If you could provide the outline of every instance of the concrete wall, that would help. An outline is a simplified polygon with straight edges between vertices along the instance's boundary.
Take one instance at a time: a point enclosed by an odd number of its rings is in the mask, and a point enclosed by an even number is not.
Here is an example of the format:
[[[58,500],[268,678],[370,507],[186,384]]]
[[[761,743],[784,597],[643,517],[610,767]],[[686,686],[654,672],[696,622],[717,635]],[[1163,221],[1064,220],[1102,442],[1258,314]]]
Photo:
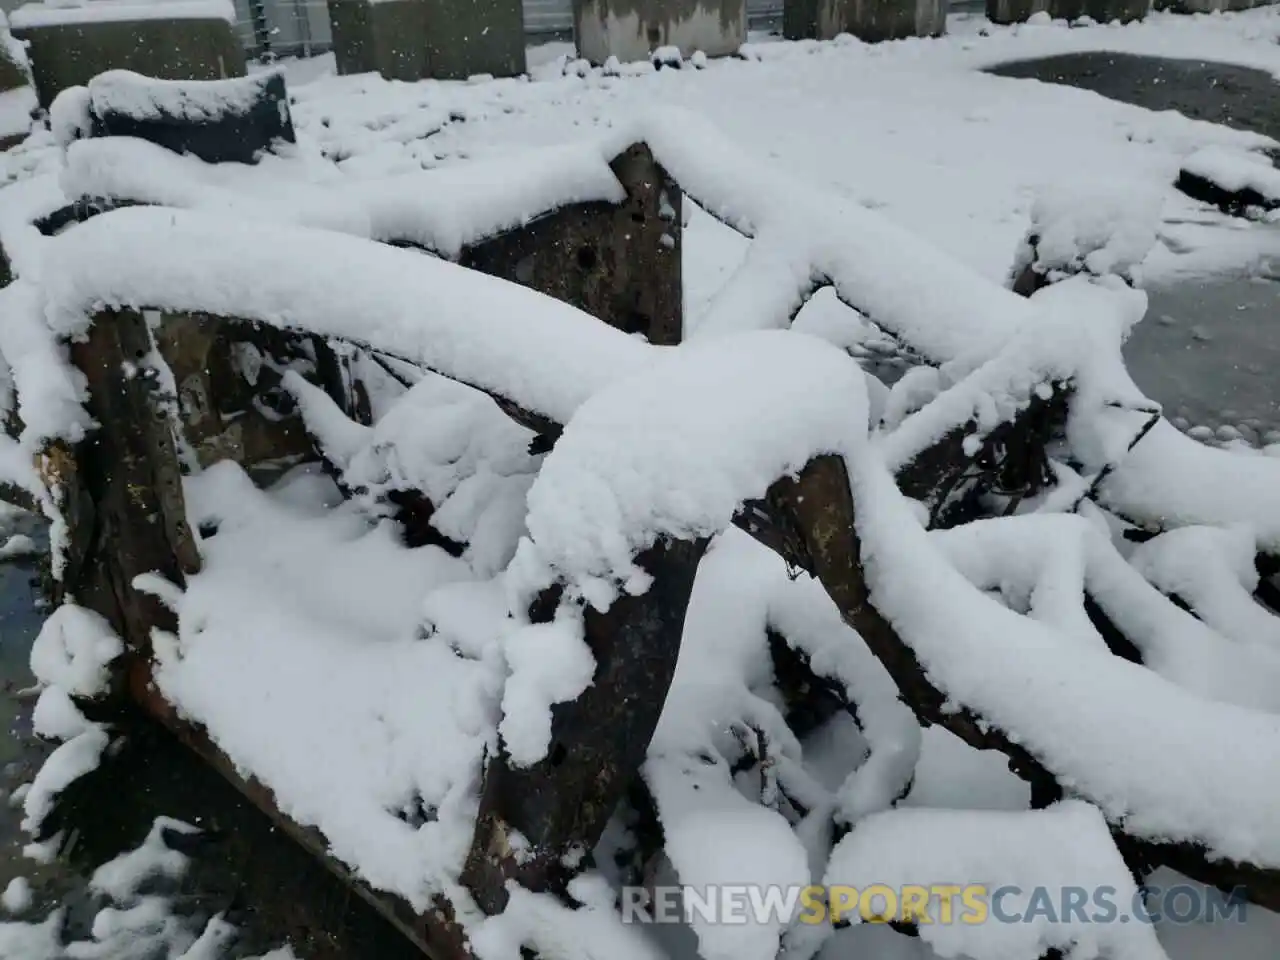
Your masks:
[[[173,20],[153,19],[134,21],[89,21],[13,28],[14,36],[29,43],[28,52],[39,104],[46,109],[60,90],[85,84],[98,73],[113,69],[126,69],[161,79],[211,80],[246,75],[245,51],[231,24],[224,20],[186,18]]]
[[[747,38],[746,0],[574,0],[575,41],[580,56],[597,65],[614,56],[623,62],[646,60],[658,47],[675,46],[685,58],[700,50],[709,57],[735,54]]]
[[[877,42],[919,36],[941,36],[946,30],[947,0],[785,0],[783,17],[783,30],[785,38],[829,40],[844,31],[868,42]]]

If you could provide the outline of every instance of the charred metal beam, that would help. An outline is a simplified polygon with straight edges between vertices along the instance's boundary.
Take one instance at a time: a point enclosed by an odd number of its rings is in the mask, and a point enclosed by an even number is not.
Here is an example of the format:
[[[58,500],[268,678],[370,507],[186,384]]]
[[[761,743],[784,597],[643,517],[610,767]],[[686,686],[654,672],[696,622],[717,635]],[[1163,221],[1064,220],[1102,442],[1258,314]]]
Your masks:
[[[654,578],[649,590],[640,596],[620,595],[604,613],[585,609],[585,636],[597,664],[591,686],[576,700],[556,705],[552,711],[552,737],[546,757],[529,767],[516,767],[503,752],[489,758],[485,768],[475,836],[461,879],[487,914],[500,913],[507,903],[506,881],[514,880],[532,891],[560,893],[598,841],[608,819],[626,795],[644,759],[673,678],[695,574],[708,540],[661,542],[638,555],[636,562]],[[514,850],[513,831],[529,842],[522,856]]]

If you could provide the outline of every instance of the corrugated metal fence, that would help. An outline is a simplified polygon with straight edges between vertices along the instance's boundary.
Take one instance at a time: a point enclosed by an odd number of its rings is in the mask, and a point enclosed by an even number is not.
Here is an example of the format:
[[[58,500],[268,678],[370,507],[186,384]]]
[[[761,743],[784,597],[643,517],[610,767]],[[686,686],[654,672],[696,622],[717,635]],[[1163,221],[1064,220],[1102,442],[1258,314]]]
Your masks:
[[[238,17],[237,28],[248,50],[256,56],[268,51],[275,56],[308,56],[330,50],[331,39],[326,0],[235,0]],[[560,37],[570,40],[572,31],[571,0],[524,0],[525,29],[531,40]],[[748,0],[749,21],[756,28],[771,24],[781,17],[783,0]]]

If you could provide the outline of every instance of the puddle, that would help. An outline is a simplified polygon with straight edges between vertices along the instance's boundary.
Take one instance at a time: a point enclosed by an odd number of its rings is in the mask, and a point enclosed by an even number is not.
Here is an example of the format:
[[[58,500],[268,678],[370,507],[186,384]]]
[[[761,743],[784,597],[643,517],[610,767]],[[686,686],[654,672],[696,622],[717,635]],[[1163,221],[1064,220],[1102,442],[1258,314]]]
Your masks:
[[[1280,139],[1280,87],[1267,72],[1233,65],[1203,61],[1169,59],[1108,52],[1092,52],[1005,63],[987,71],[1000,76],[1063,84],[1092,91],[1106,97],[1155,111],[1174,110],[1193,119],[1204,120]]]
[[[1249,277],[1215,277],[1147,290],[1150,304],[1146,317],[1135,328],[1123,352],[1131,374],[1142,391],[1165,407],[1166,416],[1181,429],[1200,428],[1193,435],[1215,434],[1223,442],[1241,437],[1252,446],[1280,441],[1280,283]]]

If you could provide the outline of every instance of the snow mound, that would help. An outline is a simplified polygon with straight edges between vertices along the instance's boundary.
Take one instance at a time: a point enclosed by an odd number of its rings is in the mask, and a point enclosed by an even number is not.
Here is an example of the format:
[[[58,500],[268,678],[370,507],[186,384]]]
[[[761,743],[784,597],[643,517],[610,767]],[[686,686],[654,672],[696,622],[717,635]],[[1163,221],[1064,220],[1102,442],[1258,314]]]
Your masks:
[[[1031,213],[1031,231],[1037,237],[1035,267],[1044,274],[1087,272],[1096,275],[1114,274],[1131,277],[1155,244],[1164,204],[1163,192],[1154,187],[1147,190],[1120,189],[1092,186],[1068,185],[1045,190],[1037,198]]]
[[[986,889],[979,902],[991,908],[990,898],[1001,888],[1010,888],[1000,896],[999,910],[1019,917],[1021,922],[1004,922],[990,917],[983,923],[964,922],[960,903],[943,906],[935,894],[926,908],[929,921],[917,924],[918,935],[942,957],[980,957],[992,960],[1035,960],[1053,948],[1122,960],[1168,960],[1152,925],[1140,922],[1094,922],[1085,903],[1077,914],[1060,910],[1063,890],[1111,891],[1113,906],[1127,915],[1139,901],[1139,893],[1098,809],[1078,801],[1066,801],[1044,810],[1021,812],[939,810],[899,810],[873,815],[858,825],[834,849],[824,882],[864,890],[878,884],[897,890],[910,885],[980,885]],[[1041,913],[1031,908],[1034,892],[1042,887],[1052,899],[1054,909]],[[855,924],[864,920],[858,912],[847,916]]]
[[[230,114],[244,114],[262,99],[264,90],[276,72],[268,71],[249,76],[210,81],[194,82],[160,79],[139,74],[128,70],[119,69],[106,71],[93,77],[87,85],[89,108],[94,115],[101,116],[109,112],[126,116],[136,120],[179,119],[194,123],[209,121]]]
[[[533,581],[534,590],[560,576],[599,609],[607,609],[619,584],[633,594],[648,588],[647,575],[634,564],[634,555],[663,537],[685,539],[713,535],[726,527],[743,499],[761,496],[775,479],[799,471],[813,456],[842,450],[866,430],[866,392],[859,367],[842,352],[817,339],[790,332],[766,331],[683,346],[640,374],[611,385],[589,398],[568,424],[529,492],[528,540],[522,541],[515,561]]]
[[[1269,204],[1280,204],[1280,173],[1268,158],[1258,153],[1227,149],[1222,147],[1207,147],[1196,152],[1183,161],[1182,168],[1185,172],[1209,181],[1224,190],[1233,193],[1253,191]]]

